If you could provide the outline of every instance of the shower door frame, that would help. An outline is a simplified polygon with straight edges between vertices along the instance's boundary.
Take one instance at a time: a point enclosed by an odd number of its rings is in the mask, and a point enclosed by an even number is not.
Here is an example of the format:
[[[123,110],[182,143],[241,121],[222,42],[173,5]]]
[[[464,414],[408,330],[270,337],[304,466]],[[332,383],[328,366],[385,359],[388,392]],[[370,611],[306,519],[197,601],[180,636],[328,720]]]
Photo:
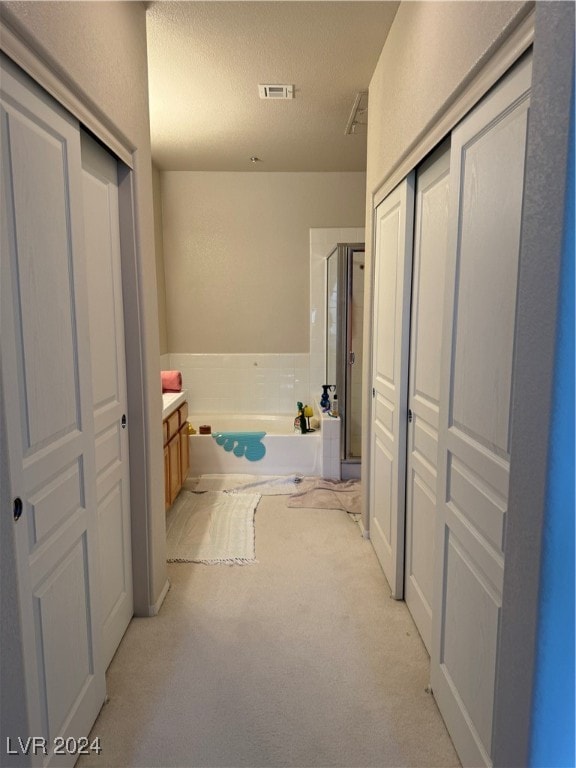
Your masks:
[[[361,455],[353,457],[348,456],[351,442],[351,409],[350,386],[353,361],[352,355],[352,337],[351,316],[352,294],[352,264],[355,253],[365,253],[365,243],[338,243],[328,256],[326,262],[327,276],[329,259],[336,254],[337,262],[337,305],[336,382],[327,381],[328,384],[335,383],[338,397],[339,411],[341,424],[340,445],[340,462],[348,464],[360,464],[362,460]],[[329,309],[327,300],[327,315]],[[329,325],[327,321],[327,335]]]

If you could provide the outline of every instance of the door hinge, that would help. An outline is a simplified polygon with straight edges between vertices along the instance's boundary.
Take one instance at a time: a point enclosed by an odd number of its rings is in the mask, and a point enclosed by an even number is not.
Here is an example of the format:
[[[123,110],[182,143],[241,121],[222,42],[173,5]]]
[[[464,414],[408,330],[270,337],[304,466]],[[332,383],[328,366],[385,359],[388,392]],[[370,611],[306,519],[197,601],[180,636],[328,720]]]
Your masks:
[[[127,419],[126,414],[123,414],[121,420],[121,425],[122,429],[125,429],[127,424]]]
[[[376,395],[376,391],[374,387],[372,389],[372,396],[374,399]]]
[[[408,409],[408,421],[410,424],[413,420],[413,414],[411,409]]]
[[[352,365],[355,363],[355,355],[354,351],[349,351],[349,364]]]

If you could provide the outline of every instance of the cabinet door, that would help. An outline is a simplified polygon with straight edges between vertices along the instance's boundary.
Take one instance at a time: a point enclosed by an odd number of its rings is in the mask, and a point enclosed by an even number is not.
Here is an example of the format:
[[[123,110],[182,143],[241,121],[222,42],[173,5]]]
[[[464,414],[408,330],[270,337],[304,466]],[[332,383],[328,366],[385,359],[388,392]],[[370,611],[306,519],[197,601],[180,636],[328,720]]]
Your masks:
[[[1,371],[7,427],[11,492],[21,516],[14,523],[17,595],[22,632],[25,691],[29,721],[22,724],[22,733],[45,738],[51,753],[33,764],[71,766],[77,757],[53,756],[54,737],[88,735],[105,697],[104,667],[102,663],[94,438],[87,297],[82,216],[82,187],[79,125],[7,60],[0,56],[1,76],[0,156],[1,262]]]
[[[174,411],[167,419],[166,421],[168,433],[167,439],[170,440],[177,434],[180,425],[179,420],[179,415],[178,411]]]
[[[180,487],[186,479],[189,469],[189,438],[187,426],[185,424],[179,434],[180,444]]]
[[[164,448],[164,473],[165,495],[165,508],[167,509],[170,505],[170,464],[169,449],[167,444]]]
[[[174,501],[180,489],[181,468],[180,467],[180,455],[181,453],[180,438],[178,434],[168,443],[169,459],[169,479],[170,505]]]

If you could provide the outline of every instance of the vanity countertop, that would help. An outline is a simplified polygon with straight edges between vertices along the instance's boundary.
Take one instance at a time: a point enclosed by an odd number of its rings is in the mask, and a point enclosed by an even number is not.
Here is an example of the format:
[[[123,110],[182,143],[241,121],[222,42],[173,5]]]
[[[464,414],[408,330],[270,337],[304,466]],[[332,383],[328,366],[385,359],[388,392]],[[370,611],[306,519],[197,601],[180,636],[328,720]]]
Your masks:
[[[183,403],[187,400],[187,391],[183,390],[182,392],[172,393],[163,393],[162,397],[163,399],[163,420],[167,418],[172,413]]]

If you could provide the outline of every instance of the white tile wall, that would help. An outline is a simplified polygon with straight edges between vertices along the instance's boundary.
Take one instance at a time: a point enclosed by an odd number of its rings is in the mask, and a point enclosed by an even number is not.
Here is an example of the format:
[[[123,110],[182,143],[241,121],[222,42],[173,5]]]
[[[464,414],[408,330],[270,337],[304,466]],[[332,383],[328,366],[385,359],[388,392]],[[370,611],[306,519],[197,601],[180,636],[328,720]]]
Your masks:
[[[190,412],[213,413],[255,413],[296,414],[296,404],[299,400],[306,404],[311,401],[309,378],[310,355],[306,353],[284,354],[190,354],[170,353],[167,367],[182,371],[183,385],[189,394],[188,400]]]
[[[322,477],[329,479],[340,480],[341,476],[340,449],[340,437],[341,425],[340,418],[334,418],[322,412],[321,417],[322,449]]]

